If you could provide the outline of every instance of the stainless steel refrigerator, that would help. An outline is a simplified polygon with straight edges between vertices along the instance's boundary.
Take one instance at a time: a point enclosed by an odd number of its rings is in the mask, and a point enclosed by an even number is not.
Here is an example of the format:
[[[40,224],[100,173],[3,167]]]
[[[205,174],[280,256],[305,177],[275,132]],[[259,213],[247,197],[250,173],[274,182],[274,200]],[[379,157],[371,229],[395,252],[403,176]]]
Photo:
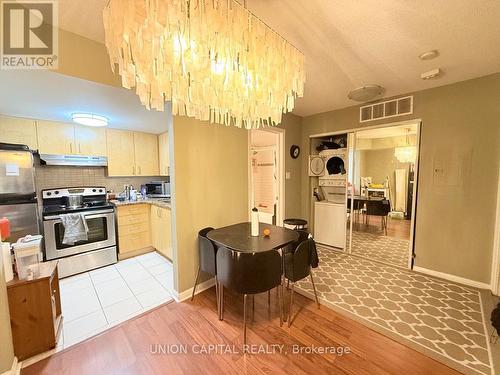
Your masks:
[[[39,234],[39,226],[37,201],[35,185],[35,179],[33,155],[27,146],[23,145],[0,143],[0,218],[5,217],[10,220],[11,235],[7,241],[16,243],[17,239],[29,234]]]

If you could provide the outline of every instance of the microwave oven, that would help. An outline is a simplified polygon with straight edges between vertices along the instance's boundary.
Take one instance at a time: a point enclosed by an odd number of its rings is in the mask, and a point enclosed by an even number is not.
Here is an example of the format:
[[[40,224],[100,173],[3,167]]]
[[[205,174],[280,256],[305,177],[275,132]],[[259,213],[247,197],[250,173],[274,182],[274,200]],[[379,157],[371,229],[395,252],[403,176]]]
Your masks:
[[[171,197],[170,186],[170,182],[164,181],[151,181],[150,183],[146,183],[145,185],[146,189],[146,195],[149,197],[160,197],[169,198]]]

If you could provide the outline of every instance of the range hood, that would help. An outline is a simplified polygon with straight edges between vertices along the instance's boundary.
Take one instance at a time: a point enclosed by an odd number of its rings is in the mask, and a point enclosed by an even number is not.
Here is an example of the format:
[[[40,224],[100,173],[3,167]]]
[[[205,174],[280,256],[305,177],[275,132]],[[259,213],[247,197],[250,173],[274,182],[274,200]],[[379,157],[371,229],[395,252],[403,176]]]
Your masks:
[[[107,166],[107,157],[103,156],[72,155],[40,154],[41,165],[73,166]]]

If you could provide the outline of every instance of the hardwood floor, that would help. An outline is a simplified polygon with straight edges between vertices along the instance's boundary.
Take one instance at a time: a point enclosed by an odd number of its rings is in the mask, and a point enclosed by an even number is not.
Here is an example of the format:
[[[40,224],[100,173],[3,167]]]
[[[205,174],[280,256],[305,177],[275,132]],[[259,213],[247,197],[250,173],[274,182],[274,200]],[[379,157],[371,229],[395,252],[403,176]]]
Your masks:
[[[388,216],[387,231],[387,236],[409,240],[410,238],[411,220],[403,219],[394,219]],[[381,218],[376,216],[369,215],[368,224],[363,223],[363,216],[360,216],[359,221],[354,223],[353,230],[368,233],[381,235],[385,235],[385,234],[381,227]]]
[[[267,345],[283,345],[287,353],[265,354],[241,354],[243,336],[242,329],[243,297],[225,293],[225,321],[217,320],[215,293],[213,288],[196,296],[193,302],[169,303],[55,355],[23,369],[22,375],[57,374],[192,374],[196,373],[255,374],[403,374],[459,374],[448,367],[425,356],[323,306],[318,310],[314,302],[299,295],[294,295],[293,323],[291,329],[285,324],[280,328],[276,293],[272,293],[270,311],[267,306],[267,294],[255,296],[255,311],[252,318],[251,302],[248,311],[249,324],[248,344]],[[293,344],[302,347],[349,347],[350,352],[342,355],[326,354],[292,354]],[[154,354],[158,349],[157,344],[186,344],[187,354]],[[238,353],[228,354],[195,354],[202,349],[211,345],[229,345],[229,347],[221,346],[221,350],[232,350],[233,346]]]

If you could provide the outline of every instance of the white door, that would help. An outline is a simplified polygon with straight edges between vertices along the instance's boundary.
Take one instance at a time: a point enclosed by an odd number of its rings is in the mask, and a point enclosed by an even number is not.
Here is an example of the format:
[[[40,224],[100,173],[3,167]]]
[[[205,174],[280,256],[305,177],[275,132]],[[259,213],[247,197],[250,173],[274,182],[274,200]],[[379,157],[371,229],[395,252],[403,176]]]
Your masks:
[[[249,194],[248,198],[249,204],[249,213],[254,206],[259,210],[259,219],[261,222],[278,225],[283,225],[284,215],[284,178],[285,174],[284,169],[284,131],[280,130],[262,130],[252,130],[249,134]]]
[[[264,223],[275,224],[278,204],[277,156],[275,147],[263,148],[253,147],[251,150],[252,196],[254,205],[259,211],[259,221]]]

